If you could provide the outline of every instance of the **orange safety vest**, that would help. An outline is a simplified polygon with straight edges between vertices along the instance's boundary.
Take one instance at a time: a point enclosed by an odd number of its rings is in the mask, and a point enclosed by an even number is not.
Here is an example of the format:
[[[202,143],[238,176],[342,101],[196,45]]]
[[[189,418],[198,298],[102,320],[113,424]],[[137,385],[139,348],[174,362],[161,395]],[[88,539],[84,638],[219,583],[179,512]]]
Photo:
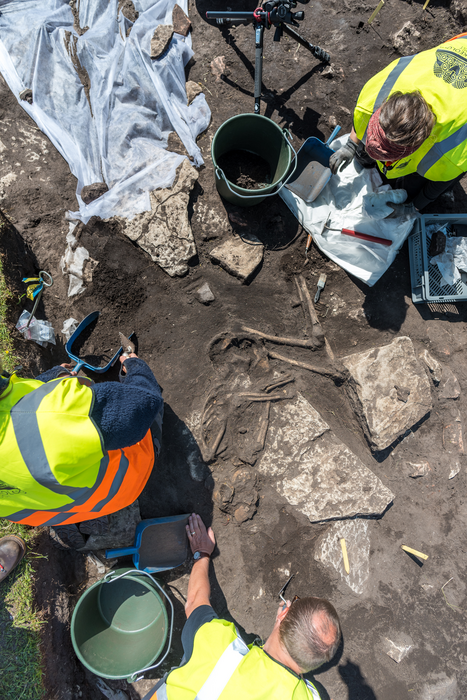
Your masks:
[[[34,526],[54,526],[78,523],[96,518],[116,512],[132,504],[140,495],[151,473],[154,463],[154,447],[150,429],[141,441],[130,447],[118,450],[107,451],[109,461],[102,480],[96,490],[91,489],[92,493],[86,501],[78,506],[70,504],[69,510],[51,511],[21,511],[5,518],[14,522]]]

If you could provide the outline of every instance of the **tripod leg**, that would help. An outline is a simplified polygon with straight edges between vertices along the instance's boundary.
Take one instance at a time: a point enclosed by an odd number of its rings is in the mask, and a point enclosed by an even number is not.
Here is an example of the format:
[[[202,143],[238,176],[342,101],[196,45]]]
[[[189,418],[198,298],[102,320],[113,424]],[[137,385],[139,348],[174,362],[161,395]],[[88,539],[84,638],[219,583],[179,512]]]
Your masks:
[[[260,104],[262,80],[263,45],[264,27],[259,24],[255,24],[255,76],[254,97],[255,101],[254,114],[260,114]]]
[[[325,63],[330,63],[331,59],[329,54],[323,49],[318,46],[312,44],[306,40],[292,28],[286,24],[282,22],[282,27],[284,32],[292,38],[296,40],[299,44],[303,46],[307,49],[312,53],[314,57],[320,60]]]

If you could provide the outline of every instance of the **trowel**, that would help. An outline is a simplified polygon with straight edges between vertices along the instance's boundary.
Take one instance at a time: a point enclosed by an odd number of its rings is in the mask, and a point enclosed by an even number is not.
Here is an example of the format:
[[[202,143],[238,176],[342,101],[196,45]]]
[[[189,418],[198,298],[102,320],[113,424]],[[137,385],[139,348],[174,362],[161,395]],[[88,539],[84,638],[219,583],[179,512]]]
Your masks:
[[[135,344],[127,337],[123,333],[119,332],[119,336],[120,342],[123,350],[122,357],[128,357],[130,354],[135,353]]]

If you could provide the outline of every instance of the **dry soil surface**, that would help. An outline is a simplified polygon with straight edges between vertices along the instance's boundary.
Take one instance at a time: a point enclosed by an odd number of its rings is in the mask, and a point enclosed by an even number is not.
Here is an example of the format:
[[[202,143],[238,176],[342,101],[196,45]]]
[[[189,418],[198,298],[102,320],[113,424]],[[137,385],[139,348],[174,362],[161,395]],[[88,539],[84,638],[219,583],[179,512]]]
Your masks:
[[[80,319],[93,310],[102,311],[93,351],[96,355],[118,347],[117,330],[137,335],[140,355],[148,362],[164,389],[165,409],[162,455],[140,500],[142,518],[196,511],[215,529],[219,548],[212,567],[213,605],[220,615],[232,618],[249,639],[270,633],[278,604],[278,591],[292,573],[296,574],[288,594],[327,596],[334,604],[342,619],[343,642],[335,659],[315,674],[324,700],[377,700],[432,698],[425,685],[457,683],[457,689],[435,694],[461,698],[467,693],[466,586],[466,464],[462,443],[443,445],[443,429],[454,422],[462,426],[467,397],[465,304],[432,306],[412,304],[407,244],[382,279],[370,290],[312,249],[310,264],[304,269],[305,234],[279,197],[242,211],[223,201],[216,192],[209,147],[214,133],[228,117],[253,110],[254,31],[250,25],[221,30],[203,19],[206,9],[225,9],[225,2],[201,0],[190,3],[195,57],[186,70],[189,79],[202,84],[212,113],[212,124],[198,140],[206,161],[190,201],[190,217],[198,251],[185,278],[170,278],[122,234],[118,221],[91,220],[82,233],[82,243],[99,263],[85,292],[71,301],[67,296],[67,282],[59,267],[68,228],[65,212],[76,207],[75,181],[64,161],[24,112],[0,79],[0,207],[14,226],[3,243],[8,277],[18,290],[21,275],[43,269],[54,275],[55,285],[44,293],[38,316],[49,319],[57,332],[57,346],[51,350],[18,342],[28,377],[67,359],[59,332],[66,317]],[[206,465],[197,449],[190,429],[210,390],[252,362],[250,349],[240,342],[237,355],[220,363],[210,351],[210,340],[242,323],[276,335],[302,336],[303,316],[297,304],[293,275],[302,271],[312,291],[322,271],[328,275],[319,319],[336,356],[387,344],[397,336],[410,336],[417,354],[426,349],[458,378],[461,390],[458,399],[442,399],[434,386],[431,416],[393,449],[374,457],[343,391],[331,380],[298,368],[289,368],[295,384],[341,439],[396,494],[392,505],[380,519],[371,520],[370,579],[364,594],[355,594],[340,577],[314,560],[314,543],[330,524],[313,524],[280,498],[265,475],[257,478],[257,513],[240,524],[231,513],[220,510],[212,493],[229,468],[222,460]],[[377,2],[331,0],[307,4],[299,32],[331,53],[331,68],[324,67],[286,35],[276,44],[270,31],[265,38],[262,112],[292,132],[297,147],[310,135],[326,140],[337,122],[348,132],[355,100],[364,82],[395,58],[429,48],[466,29],[466,14],[459,1],[431,0],[425,12],[420,1],[388,0],[371,27],[366,23]],[[69,638],[70,615],[75,599],[95,574],[80,555],[52,550],[45,531],[41,546],[49,558],[38,562],[37,602],[50,622],[44,632],[44,665],[49,699],[100,698],[92,678],[74,657]],[[209,250],[235,233],[252,232],[265,246],[264,262],[249,284],[243,285],[209,260]],[[188,567],[165,575],[176,606],[176,635],[168,666],[178,663]],[[466,179],[431,210],[467,212]],[[385,638],[396,642],[399,634],[409,635],[413,647],[399,664],[384,652]],[[199,304],[193,292],[207,280],[216,298],[209,306]],[[429,475],[410,479],[408,462],[429,461]],[[130,686],[124,681],[115,683],[135,699],[144,696],[147,680]],[[421,566],[401,551],[403,543],[430,554]],[[395,49],[393,37],[409,21],[413,26],[401,48]],[[222,78],[212,75],[210,63],[223,55],[226,67]],[[449,480],[453,458],[460,460],[461,472]],[[253,10],[256,3],[240,0],[234,8]],[[283,371],[283,365],[273,359],[269,369]],[[291,356],[302,359],[304,350],[290,350]],[[14,307],[10,319],[15,323],[20,307]]]

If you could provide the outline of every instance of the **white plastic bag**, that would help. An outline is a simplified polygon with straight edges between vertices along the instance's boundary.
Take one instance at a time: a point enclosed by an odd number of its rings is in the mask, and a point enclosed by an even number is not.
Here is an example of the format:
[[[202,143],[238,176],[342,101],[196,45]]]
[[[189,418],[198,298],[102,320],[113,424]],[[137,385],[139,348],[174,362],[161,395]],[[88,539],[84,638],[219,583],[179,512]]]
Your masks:
[[[46,347],[49,342],[56,345],[54,330],[51,323],[45,320],[39,320],[33,317],[28,328],[27,324],[30,317],[30,312],[24,310],[21,315],[15,327],[21,332],[25,339],[29,340],[33,340],[42,347]]]
[[[308,204],[284,187],[279,194],[305,229],[312,234],[314,242],[320,250],[334,262],[369,286],[373,286],[393,262],[398,251],[409,234],[416,216],[412,215],[389,219],[376,219],[367,217],[363,211],[364,198],[371,193],[387,192],[391,189],[389,185],[382,185],[381,177],[375,168],[364,169],[353,161],[347,168],[331,177],[329,181],[316,200]],[[388,246],[347,236],[340,232],[344,228],[392,241]],[[331,147],[336,150],[347,141],[349,135],[344,135],[332,143]]]
[[[65,320],[62,327],[61,332],[67,341],[68,341],[77,328],[79,323],[72,317]]]

